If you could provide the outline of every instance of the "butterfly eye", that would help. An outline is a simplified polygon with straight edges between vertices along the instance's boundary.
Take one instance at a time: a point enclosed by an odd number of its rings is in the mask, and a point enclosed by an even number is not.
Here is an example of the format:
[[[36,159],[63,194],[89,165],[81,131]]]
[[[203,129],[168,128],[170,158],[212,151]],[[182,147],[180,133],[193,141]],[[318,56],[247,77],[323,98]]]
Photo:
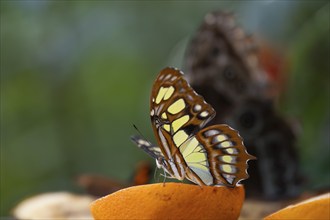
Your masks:
[[[161,118],[157,117],[157,119],[156,119],[159,124],[162,125],[166,122]]]
[[[163,113],[160,117],[156,115],[155,115],[151,117],[152,121],[154,121],[155,125],[158,129],[158,127],[163,127],[166,131],[170,131],[169,120],[168,122],[167,115]]]

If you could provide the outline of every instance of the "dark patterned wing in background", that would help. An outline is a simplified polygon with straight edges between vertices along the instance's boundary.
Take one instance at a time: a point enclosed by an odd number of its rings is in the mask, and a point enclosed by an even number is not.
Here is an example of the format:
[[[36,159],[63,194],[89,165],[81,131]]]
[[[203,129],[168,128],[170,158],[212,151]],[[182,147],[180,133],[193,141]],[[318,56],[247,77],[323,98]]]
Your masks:
[[[269,75],[259,63],[257,46],[253,38],[245,33],[236,23],[233,14],[217,11],[206,15],[204,20],[187,48],[184,66],[187,78],[192,87],[200,94],[213,106],[217,113],[216,118],[210,123],[215,124],[225,123],[238,130],[243,138],[248,151],[259,159],[250,163],[250,179],[244,182],[248,196],[259,196],[270,199],[290,197],[298,195],[300,190],[300,176],[298,168],[298,159],[294,131],[285,118],[276,112],[275,107],[274,83],[270,80]]]

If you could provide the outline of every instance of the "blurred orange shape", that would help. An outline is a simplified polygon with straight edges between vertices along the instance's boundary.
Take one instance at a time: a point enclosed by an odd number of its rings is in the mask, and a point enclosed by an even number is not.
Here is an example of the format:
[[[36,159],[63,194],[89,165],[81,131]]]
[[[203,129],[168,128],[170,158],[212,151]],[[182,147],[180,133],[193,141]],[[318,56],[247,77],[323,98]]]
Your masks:
[[[329,193],[311,198],[294,205],[291,205],[272,214],[266,217],[265,220],[282,219],[317,219],[319,220],[324,219],[329,220],[330,218],[330,193]]]
[[[240,185],[234,188],[209,186],[202,186],[179,183],[158,183],[131,187],[124,189],[94,201],[91,206],[91,212],[95,219],[184,219],[238,219],[244,198],[244,187]]]

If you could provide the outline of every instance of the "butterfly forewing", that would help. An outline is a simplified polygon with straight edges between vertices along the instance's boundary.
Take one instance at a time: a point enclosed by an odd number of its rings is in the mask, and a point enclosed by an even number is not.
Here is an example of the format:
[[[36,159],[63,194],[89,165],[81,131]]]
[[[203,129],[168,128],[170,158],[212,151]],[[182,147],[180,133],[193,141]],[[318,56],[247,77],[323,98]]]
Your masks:
[[[150,142],[146,140],[139,136],[131,136],[131,140],[140,148],[142,149],[152,157],[157,160],[159,158],[163,157],[162,153],[159,147],[150,143]]]
[[[180,147],[188,138],[192,136],[201,128],[215,116],[215,110],[200,96],[194,91],[183,77],[183,73],[177,69],[171,68],[166,68],[161,71],[156,80],[152,89],[152,92],[150,100],[150,112],[153,128],[158,141],[159,145],[163,145],[165,140],[170,149],[168,153],[164,148],[162,150],[166,158],[170,158],[177,147]]]
[[[160,148],[156,145],[151,144],[150,142],[139,136],[131,136],[131,140],[138,145],[138,147],[142,149],[153,158],[155,159],[158,167],[162,167],[166,172],[173,176],[175,176],[173,171],[171,167],[172,162],[170,162],[164,158]]]

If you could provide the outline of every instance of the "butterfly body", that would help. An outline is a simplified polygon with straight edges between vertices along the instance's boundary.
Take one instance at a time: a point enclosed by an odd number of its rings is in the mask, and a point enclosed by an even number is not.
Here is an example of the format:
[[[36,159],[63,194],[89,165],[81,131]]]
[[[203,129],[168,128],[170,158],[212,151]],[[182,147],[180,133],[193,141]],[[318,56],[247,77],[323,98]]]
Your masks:
[[[241,180],[248,178],[247,170],[247,161],[255,158],[247,153],[241,138],[235,130],[226,125],[215,125],[203,128],[215,115],[215,111],[203,98],[195,92],[184,78],[182,72],[173,68],[166,68],[160,72],[156,79],[151,93],[150,104],[150,114],[153,130],[159,146],[154,145],[139,137],[131,137],[134,142],[156,160],[157,166],[162,167],[170,176],[180,180],[185,178],[199,185],[225,185],[233,187]]]

